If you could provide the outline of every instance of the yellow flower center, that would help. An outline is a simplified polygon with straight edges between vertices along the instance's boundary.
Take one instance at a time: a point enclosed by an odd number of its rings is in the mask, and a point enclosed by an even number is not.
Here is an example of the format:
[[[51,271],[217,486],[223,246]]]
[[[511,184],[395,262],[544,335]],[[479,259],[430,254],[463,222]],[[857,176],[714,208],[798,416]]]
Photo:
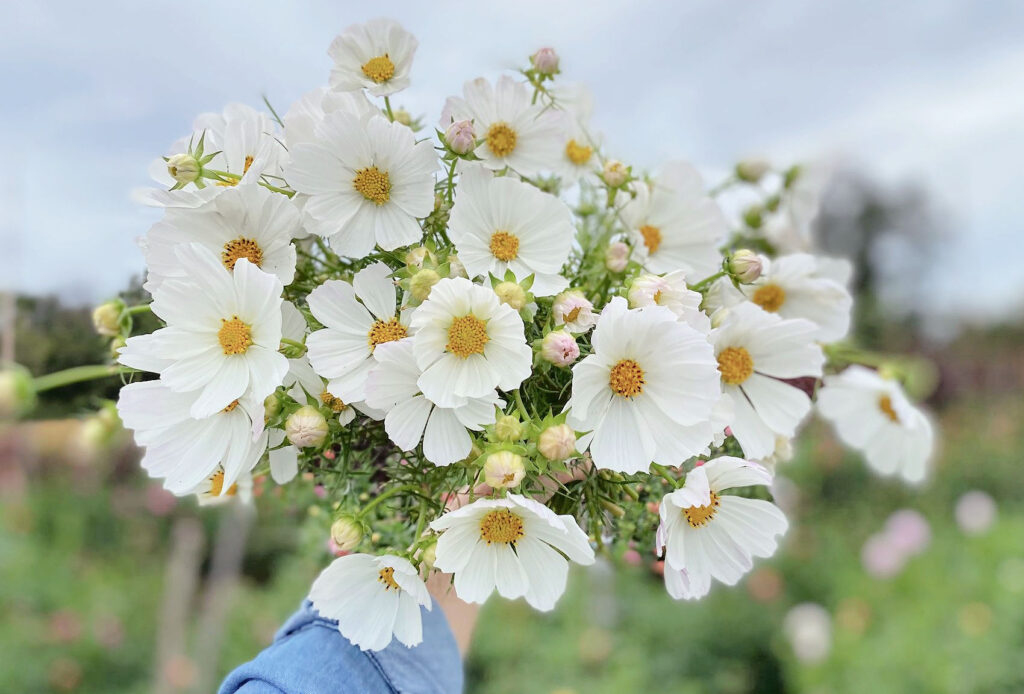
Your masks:
[[[767,284],[758,288],[754,293],[751,300],[765,311],[772,312],[776,312],[781,308],[785,301],[786,297],[786,291],[781,287],[774,284]]]
[[[261,267],[263,259],[263,252],[260,246],[254,239],[240,237],[226,243],[223,248],[222,253],[222,261],[225,267],[229,270],[233,270],[236,261],[244,257],[257,267]]]
[[[609,382],[610,387],[615,394],[627,398],[636,396],[643,392],[643,387],[645,383],[643,370],[638,363],[630,359],[624,359],[617,362],[610,371]]]
[[[336,413],[342,413],[348,406],[344,401],[325,390],[320,395],[320,399],[322,403]]]
[[[382,205],[390,199],[391,182],[387,171],[381,171],[375,166],[370,166],[357,171],[353,184],[355,189],[368,200],[374,202],[377,206]]]
[[[900,423],[900,418],[893,407],[891,398],[888,395],[884,395],[879,398],[878,405],[879,408],[887,417],[891,421],[898,424]]]
[[[211,496],[220,496],[222,491],[225,477],[225,473],[223,468],[219,468],[209,479]],[[227,496],[234,496],[237,492],[237,484],[233,484],[224,494]]]
[[[650,225],[642,225],[639,230],[645,245],[650,253],[655,253],[658,249],[662,241],[662,236],[661,231],[658,227]]]
[[[385,82],[393,77],[395,72],[395,66],[387,54],[372,58],[361,66],[361,70],[367,78],[379,84]]]
[[[237,186],[239,180],[231,179],[219,181],[215,185],[223,187],[232,187]],[[242,175],[244,176],[252,165],[254,158],[252,155],[246,155],[244,162]],[[172,171],[172,176],[176,175],[174,171]]]
[[[503,122],[499,122],[491,125],[486,134],[486,143],[490,151],[497,157],[504,157],[514,151],[517,143],[517,133],[507,124]]]
[[[251,331],[251,327],[236,316],[229,319],[222,319],[222,325],[218,332],[218,339],[225,355],[231,355],[244,354],[253,343]]]
[[[486,323],[472,314],[454,318],[448,331],[448,342],[446,346],[446,350],[464,359],[473,354],[483,354],[485,346],[490,339],[486,330]]]
[[[582,165],[588,162],[592,155],[593,151],[591,147],[577,143],[575,139],[570,139],[566,146],[565,153],[567,158],[574,164],[578,166]]]
[[[394,579],[393,577],[394,573],[394,569],[391,567],[386,567],[379,570],[378,581],[384,585],[386,590],[394,589],[394,590],[399,591],[400,587]]]
[[[500,509],[489,512],[483,516],[480,525],[480,536],[488,544],[496,543],[513,544],[524,536],[524,526],[521,518],[507,509]]]
[[[368,334],[368,340],[372,350],[379,344],[400,340],[407,336],[407,328],[399,322],[397,318],[393,318],[387,321],[377,320],[372,326]]]
[[[497,259],[507,262],[515,259],[518,255],[519,243],[518,237],[504,230],[500,230],[493,233],[490,240],[490,249],[492,253]]]
[[[725,383],[732,385],[738,385],[746,381],[753,372],[753,361],[748,351],[742,347],[726,347],[718,356],[719,370]]]
[[[224,408],[223,407],[222,413],[229,413],[238,407],[239,403],[239,399],[235,399]]]
[[[682,509],[682,513],[691,527],[697,528],[706,525],[714,516],[720,504],[720,497],[713,491],[711,491],[709,504],[705,506],[697,506]]]
[[[577,319],[581,311],[582,307],[577,306],[570,311],[564,315],[564,322],[568,323],[572,323]]]

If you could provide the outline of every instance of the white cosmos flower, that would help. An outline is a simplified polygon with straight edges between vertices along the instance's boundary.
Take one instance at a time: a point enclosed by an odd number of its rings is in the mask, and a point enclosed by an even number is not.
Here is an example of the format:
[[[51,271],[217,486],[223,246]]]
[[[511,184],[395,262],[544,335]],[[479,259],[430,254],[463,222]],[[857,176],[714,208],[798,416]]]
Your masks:
[[[281,283],[275,276],[260,270],[244,258],[237,261],[233,271],[228,271],[214,253],[196,243],[178,246],[176,250],[185,278],[165,280],[153,294],[152,311],[168,325],[150,334],[131,337],[119,353],[119,362],[131,367],[160,373],[162,382],[175,392],[201,391],[191,408],[192,417],[209,417],[245,395],[261,401],[281,384],[288,369],[288,360],[278,352],[281,338]]]
[[[666,166],[651,185],[640,183],[633,186],[636,196],[623,207],[621,216],[633,238],[635,249],[634,257],[653,273],[665,273],[681,269],[696,282],[713,274],[721,267],[720,244],[728,229],[726,220],[716,202],[706,194],[701,177],[693,167],[683,162],[674,162]]]
[[[239,175],[241,184],[256,184],[263,175],[279,176],[281,161],[285,154],[276,126],[269,115],[242,104],[228,104],[221,113],[202,113],[193,123],[193,133],[176,141],[168,152],[168,156],[187,152],[190,143],[194,148],[204,136],[204,154],[218,153],[205,167]],[[205,203],[231,186],[208,181],[202,190],[193,184],[178,190],[167,190],[176,183],[167,168],[167,162],[160,158],[152,162],[149,168],[150,175],[163,188],[142,190],[136,197],[145,204],[164,207],[193,207]]]
[[[261,186],[244,185],[228,189],[210,201],[196,208],[172,208],[167,210],[163,219],[155,224],[141,242],[148,270],[146,289],[152,292],[169,278],[182,278],[187,276],[175,252],[177,245],[195,242],[218,254],[224,266],[230,270],[239,258],[246,258],[257,267],[278,277],[283,285],[289,285],[295,276],[296,252],[291,240],[301,234],[299,211],[286,196],[273,193]]]
[[[366,89],[375,96],[385,96],[398,92],[410,84],[409,73],[418,42],[413,35],[403,29],[396,21],[387,19],[376,19],[363,24],[356,24],[348,27],[331,42],[328,53],[335,63],[330,76],[330,84],[333,89],[344,92]]]
[[[574,366],[568,422],[576,431],[593,431],[589,447],[596,466],[628,473],[646,471],[652,461],[666,465],[676,465],[705,450],[715,433],[712,412],[722,395],[712,349],[706,336],[681,321],[667,308],[655,306],[629,310],[625,300],[617,296],[603,310],[592,337],[593,353]]]
[[[468,457],[472,448],[472,440],[467,430],[479,431],[495,421],[496,409],[504,406],[504,402],[493,390],[487,396],[479,398],[462,398],[457,407],[438,407],[421,393],[417,382],[421,374],[415,358],[412,338],[379,345],[375,351],[376,366],[371,370],[366,385],[366,401],[369,406],[388,412],[384,419],[386,433],[401,451],[414,451],[422,438],[424,456],[436,465],[448,465]]]
[[[400,315],[396,306],[396,287],[390,276],[392,271],[384,263],[376,263],[356,273],[352,284],[339,280],[329,280],[309,293],[308,302],[311,312],[325,328],[312,333],[307,339],[308,356],[315,371],[329,381],[327,390],[348,403],[364,400],[366,378],[374,363],[373,354],[377,345],[405,338],[409,333],[406,320]]]
[[[449,235],[470,277],[493,275],[501,280],[510,269],[519,283],[534,274],[531,292],[537,296],[550,296],[565,288],[569,282],[559,273],[568,256],[575,233],[570,210],[562,201],[527,184],[509,177],[495,178],[484,166],[465,166],[461,172],[454,205],[449,219]]]
[[[456,593],[464,602],[483,603],[495,589],[504,597],[510,599],[524,597],[531,606],[542,611],[551,610],[565,589],[568,571],[568,559],[584,566],[594,563],[594,553],[585,534],[572,516],[556,514],[541,503],[510,492],[502,499],[482,499],[444,515],[429,524],[434,531],[444,531],[437,543],[435,567],[443,571],[453,573]]]
[[[912,405],[897,381],[884,378],[874,371],[854,364],[837,375],[826,376],[817,396],[818,411],[832,424],[840,439],[849,446],[863,452],[868,464],[882,475],[897,475],[912,483],[922,481],[927,473],[934,446],[932,425],[927,416]]]
[[[362,650],[381,650],[388,646],[393,638],[410,648],[422,643],[422,619],[421,606],[431,611],[432,601],[426,587],[413,566],[408,560],[392,555],[373,556],[366,554],[351,554],[336,559],[322,571],[313,584],[309,596],[314,608],[325,618],[337,620],[339,633]]]
[[[299,143],[291,147],[286,179],[294,189],[308,196],[303,207],[311,231],[328,239],[333,249],[341,255],[358,258],[368,255],[377,244],[386,251],[419,242],[423,233],[416,218],[426,217],[432,210],[434,203],[434,175],[438,162],[429,139],[417,143],[411,129],[382,116],[360,117],[346,111],[336,111],[326,115],[315,128],[316,141]]]
[[[665,549],[665,584],[674,599],[695,599],[709,593],[712,577],[727,585],[734,585],[752,566],[753,557],[769,557],[777,550],[777,536],[784,534],[788,526],[785,515],[769,501],[722,494],[725,489],[758,485],[769,486],[772,480],[770,473],[760,465],[733,457],[718,457],[695,468],[687,474],[684,486],[666,495],[660,505],[661,525],[658,532],[658,553]]]
[[[785,318],[804,318],[818,325],[816,337],[820,342],[835,342],[846,336],[850,325],[853,299],[844,282],[832,278],[848,276],[845,270],[849,265],[848,261],[821,258],[805,253],[798,253],[773,258],[761,276],[751,284],[736,287],[726,278],[720,281],[712,301],[728,307],[743,301],[750,301],[767,311]]]
[[[249,504],[252,500],[253,478],[250,470],[244,470],[235,482],[230,485],[226,484],[225,472],[223,468],[218,468],[215,472],[198,484],[190,493],[196,495],[199,506],[216,505],[223,504],[237,499],[244,503]]]
[[[565,125],[562,135],[560,165],[557,170],[565,180],[571,183],[585,177],[593,177],[601,167],[597,150],[601,144],[601,138],[589,129],[589,121],[593,108],[593,100],[591,92],[585,85],[578,83],[567,83],[554,85],[550,90],[555,99],[555,105],[566,114]]]
[[[487,168],[498,170],[509,167],[522,176],[533,176],[541,172],[555,169],[560,166],[563,143],[564,114],[545,108],[541,103],[531,104],[531,94],[526,85],[508,76],[501,76],[494,87],[486,79],[480,78],[464,83],[464,98],[449,97],[442,112],[440,128],[443,132],[454,121],[471,120],[478,138],[481,142],[474,151]]]
[[[673,312],[679,319],[705,334],[709,333],[711,328],[710,319],[701,309],[702,295],[688,288],[685,273],[679,270],[662,275],[643,274],[633,280],[628,293],[628,300],[631,308],[636,308],[655,305],[664,306]]]
[[[500,303],[493,291],[462,278],[444,278],[434,285],[428,298],[412,315],[410,326],[415,332],[414,349],[417,365],[423,371],[417,382],[421,392],[431,401],[440,407],[458,407],[468,398],[486,398],[496,388],[507,391],[515,388],[531,374],[532,350],[525,341],[523,321],[509,305]]]
[[[361,91],[345,92],[334,91],[326,87],[320,87],[305,94],[291,106],[283,118],[284,128],[283,139],[289,150],[297,144],[316,142],[315,130],[328,114],[340,111],[347,112],[361,118],[368,118],[374,115],[381,115],[380,109],[373,105]]]
[[[804,319],[783,319],[777,315],[763,311],[751,303],[743,303],[732,307],[722,324],[711,335],[725,394],[732,401],[733,415],[730,428],[748,458],[757,459],[768,457],[775,451],[776,436],[791,437],[812,406],[805,391],[779,379],[790,379],[821,376],[824,356],[821,348],[815,341],[818,326]]]
[[[117,405],[119,415],[126,428],[133,430],[136,443],[146,449],[140,463],[151,477],[164,479],[164,488],[179,496],[190,494],[196,487],[220,469],[222,486],[231,487],[240,476],[255,465],[267,448],[267,434],[263,431],[264,415],[262,401],[246,398],[233,402],[219,412],[203,419],[194,419],[190,412],[199,392],[175,393],[159,380],[127,384],[121,390]]]

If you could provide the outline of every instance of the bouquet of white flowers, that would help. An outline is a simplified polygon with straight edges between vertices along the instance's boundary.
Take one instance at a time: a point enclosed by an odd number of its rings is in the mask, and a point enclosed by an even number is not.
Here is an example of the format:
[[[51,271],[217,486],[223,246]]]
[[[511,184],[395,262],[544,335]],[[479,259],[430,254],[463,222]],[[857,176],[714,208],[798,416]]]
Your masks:
[[[700,598],[715,580],[734,585],[759,557],[772,556],[788,522],[769,495],[773,471],[817,399],[820,414],[880,472],[920,481],[932,449],[932,427],[894,378],[856,364],[859,352],[843,344],[851,319],[850,264],[809,254],[808,173],[747,160],[710,192],[691,165],[671,161],[650,175],[609,158],[589,122],[591,101],[585,88],[561,81],[558,54],[543,48],[515,75],[473,80],[444,104],[436,129],[391,104],[391,97],[408,86],[417,40],[391,20],[349,27],[332,42],[330,85],[305,95],[281,117],[236,104],[202,117],[153,170],[164,186],[143,196],[166,211],[142,240],[152,311],[165,325],[150,334],[132,334],[132,316],[146,308],[109,303],[96,311],[97,326],[115,340],[122,371],[159,374],[124,385],[117,408],[144,451],[142,466],[174,493],[213,502],[249,494],[254,475],[285,485],[300,473],[322,486],[339,555],[311,587],[312,604],[361,649],[383,649],[394,638],[411,647],[421,641],[421,606],[432,607],[423,579],[432,571],[451,572],[458,597],[480,603],[493,593],[550,611],[565,589],[569,563],[591,564],[597,552],[621,552],[631,543],[654,545],[665,560],[665,588],[674,599]],[[730,187],[748,187],[761,201],[730,221],[715,196]]]

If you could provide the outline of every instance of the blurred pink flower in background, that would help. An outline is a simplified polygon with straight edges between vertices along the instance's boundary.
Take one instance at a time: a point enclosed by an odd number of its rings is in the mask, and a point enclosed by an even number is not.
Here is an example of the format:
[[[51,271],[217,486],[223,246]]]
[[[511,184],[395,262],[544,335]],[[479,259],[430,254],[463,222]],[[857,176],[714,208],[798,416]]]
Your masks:
[[[987,493],[977,490],[972,490],[962,495],[957,501],[954,514],[957,524],[964,533],[970,535],[979,535],[987,531],[996,520],[997,512],[997,505],[993,498]]]
[[[885,532],[892,544],[909,555],[919,554],[926,549],[931,539],[931,529],[926,519],[917,511],[910,509],[903,509],[893,513],[886,522]]]
[[[861,549],[861,558],[865,571],[876,578],[890,578],[900,573],[906,563],[906,554],[885,534],[880,533],[870,536]]]

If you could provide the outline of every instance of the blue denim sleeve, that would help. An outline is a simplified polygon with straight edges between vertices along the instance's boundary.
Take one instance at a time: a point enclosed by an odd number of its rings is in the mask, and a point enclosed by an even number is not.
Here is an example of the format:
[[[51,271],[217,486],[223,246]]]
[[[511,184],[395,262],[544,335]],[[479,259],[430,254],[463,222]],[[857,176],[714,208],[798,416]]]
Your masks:
[[[455,641],[440,607],[435,604],[431,612],[421,608],[423,620],[423,643],[410,649],[395,640],[383,651],[362,651],[340,635],[335,621],[322,618],[307,601],[285,624],[276,635],[273,643],[253,660],[238,667],[223,682],[218,694],[459,694],[463,688],[462,664]]]

